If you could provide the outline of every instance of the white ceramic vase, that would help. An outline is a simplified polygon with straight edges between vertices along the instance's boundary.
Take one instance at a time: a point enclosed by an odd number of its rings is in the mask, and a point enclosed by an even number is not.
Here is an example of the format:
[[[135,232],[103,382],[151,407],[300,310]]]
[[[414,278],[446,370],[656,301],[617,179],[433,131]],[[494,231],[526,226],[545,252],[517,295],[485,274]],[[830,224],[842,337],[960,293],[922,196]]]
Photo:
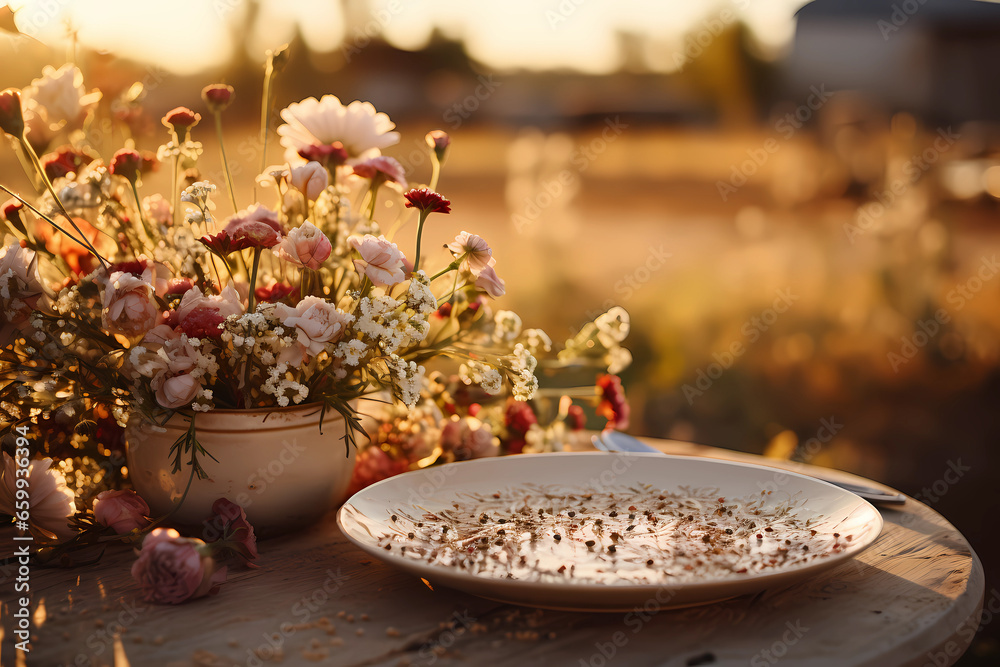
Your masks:
[[[170,517],[169,523],[210,528],[206,522],[212,515],[212,504],[222,496],[243,507],[258,536],[279,534],[313,522],[344,501],[354,467],[355,449],[344,450],[345,421],[335,410],[327,410],[320,433],[320,404],[283,408],[248,410],[216,410],[196,415],[197,440],[217,461],[203,454],[198,459],[208,475],[207,479],[194,479],[183,502]],[[171,472],[170,448],[189,427],[189,419],[176,413],[162,428],[134,415],[126,430],[127,460],[129,474],[136,491],[149,505],[152,518],[167,514],[180,502],[190,478],[190,469],[186,462],[178,473]],[[358,433],[359,446],[364,444],[364,436]]]

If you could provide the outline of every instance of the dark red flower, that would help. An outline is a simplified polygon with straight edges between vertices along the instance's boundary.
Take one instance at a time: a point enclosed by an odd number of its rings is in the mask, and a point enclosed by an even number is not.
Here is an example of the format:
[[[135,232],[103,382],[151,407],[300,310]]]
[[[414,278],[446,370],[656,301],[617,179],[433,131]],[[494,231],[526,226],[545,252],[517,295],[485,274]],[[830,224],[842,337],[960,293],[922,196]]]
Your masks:
[[[21,103],[20,90],[9,88],[0,92],[0,128],[6,133],[18,139],[22,138],[24,134],[24,121]]]
[[[348,158],[348,154],[342,143],[338,141],[331,144],[316,144],[308,146],[299,150],[298,153],[301,157],[309,161],[315,161],[321,163],[324,167],[344,165]]]
[[[181,330],[191,338],[219,338],[223,331],[221,325],[224,319],[216,308],[201,307],[193,309],[180,323]]]
[[[601,400],[597,409],[598,413],[609,420],[605,428],[625,429],[629,426],[630,408],[626,400],[620,377],[612,375],[602,375],[597,379],[596,386],[601,390]]]
[[[203,89],[201,95],[206,104],[212,112],[217,113],[225,110],[231,103],[235,92],[233,87],[225,84],[212,84]]]
[[[576,431],[583,430],[586,424],[586,419],[584,411],[582,407],[578,405],[573,404],[568,407],[566,422],[572,430]]]
[[[508,454],[521,454],[526,444],[525,438],[521,437],[517,437],[511,439],[506,442],[505,447]]]
[[[255,295],[258,301],[272,303],[280,301],[290,295],[296,289],[293,285],[286,283],[276,283],[267,287],[263,286],[255,288]]]
[[[139,152],[129,149],[121,149],[114,154],[109,169],[112,174],[124,177],[124,178],[133,184],[138,178],[141,172],[144,162],[143,156]]]
[[[405,205],[408,208],[416,208],[422,211],[431,212],[437,212],[446,214],[450,213],[450,201],[438,193],[426,188],[419,188],[410,190],[403,195],[407,202]]]
[[[66,176],[71,173],[78,173],[82,167],[91,163],[95,158],[83,151],[78,150],[70,146],[64,146],[51,153],[42,156],[40,160],[47,175],[50,180]]]
[[[112,274],[116,272],[122,272],[131,274],[137,277],[141,277],[146,269],[151,267],[152,263],[148,261],[140,260],[130,260],[111,264],[108,268],[108,275]]]
[[[521,401],[510,399],[507,404],[504,417],[506,427],[513,434],[522,436],[528,432],[531,426],[538,423],[537,417],[528,403]]]
[[[167,310],[162,313],[162,319],[160,324],[164,324],[175,330],[179,325],[179,314],[174,310]]]
[[[22,202],[16,198],[12,198],[3,204],[2,211],[3,216],[6,220],[11,221],[13,216],[19,218],[24,206]]]
[[[190,279],[182,278],[174,278],[169,281],[167,285],[166,296],[171,296],[182,295],[188,291],[194,286]]]
[[[258,558],[258,552],[254,530],[252,526],[247,519],[244,509],[240,506],[225,498],[219,498],[213,505],[212,510],[215,516],[212,522],[221,527],[221,537],[219,541],[242,557],[246,562]]]
[[[149,173],[156,170],[159,164],[159,162],[154,152],[144,150],[139,152],[142,159],[142,163],[140,169],[142,173]]]
[[[441,305],[435,313],[440,319],[444,319],[450,317],[452,312],[453,307],[451,302],[446,302]]]
[[[194,127],[201,119],[201,115],[185,107],[176,107],[165,114],[162,120],[163,124],[172,129]]]

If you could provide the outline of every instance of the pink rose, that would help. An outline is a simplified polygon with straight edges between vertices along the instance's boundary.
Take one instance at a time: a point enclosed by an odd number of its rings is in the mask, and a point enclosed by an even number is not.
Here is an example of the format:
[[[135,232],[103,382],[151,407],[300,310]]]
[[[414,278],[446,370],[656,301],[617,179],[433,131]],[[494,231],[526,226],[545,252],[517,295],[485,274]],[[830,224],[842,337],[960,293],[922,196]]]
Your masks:
[[[281,303],[275,305],[274,312],[284,326],[295,328],[298,343],[302,357],[319,355],[327,345],[340,339],[347,327],[354,320],[353,316],[337,309],[332,303],[315,296],[306,296],[294,308]]]
[[[145,277],[137,277],[130,273],[119,271],[111,274],[103,296],[102,325],[110,332],[132,337],[141,336],[156,325],[159,313],[154,298],[154,288]]]
[[[460,418],[453,416],[441,426],[441,446],[445,452],[451,452],[456,460],[464,460],[496,456],[500,453],[496,440],[486,424],[475,417]]]
[[[146,600],[161,604],[175,604],[216,592],[218,586],[226,581],[226,568],[217,568],[204,542],[196,539],[181,538],[177,530],[156,528],[144,539],[138,559],[131,568],[132,575],[139,585]]]
[[[485,268],[492,267],[495,263],[490,246],[482,237],[463,231],[456,236],[454,241],[446,246],[456,258],[462,258],[462,268],[471,272],[478,277]]]
[[[249,247],[258,247],[269,248],[278,244],[282,237],[283,231],[276,213],[259,204],[255,204],[249,208],[236,214],[229,219],[223,230],[222,234],[230,239],[234,249],[243,249]]]
[[[332,252],[332,245],[328,238],[314,225],[310,221],[306,221],[299,227],[292,229],[279,245],[278,250],[279,256],[297,266],[317,270]]]
[[[184,373],[167,377],[167,371],[163,371],[153,378],[151,384],[157,401],[163,408],[174,409],[184,407],[192,403],[202,388],[200,381],[188,373]]]
[[[362,239],[355,237],[350,238],[350,245],[361,255],[361,259],[355,259],[354,263],[357,270],[365,275],[376,285],[390,286],[401,282],[405,276],[402,270],[404,257],[395,244],[390,242],[381,235],[377,237],[369,234]]]
[[[492,266],[487,266],[480,271],[475,283],[475,287],[492,297],[499,298],[505,294],[505,284],[503,280],[499,278]]]
[[[177,307],[177,314],[181,322],[193,311],[200,308],[216,309],[224,319],[230,315],[242,315],[244,311],[242,300],[237,290],[231,285],[227,285],[219,295],[204,296],[199,289],[194,288],[184,293]]]
[[[292,168],[290,174],[291,184],[310,200],[315,201],[327,187],[329,183],[329,174],[326,168],[318,162],[311,161],[304,165]]]
[[[215,521],[222,524],[222,540],[227,547],[235,551],[246,561],[252,560],[259,557],[254,530],[247,518],[243,508],[225,498],[220,498],[212,505],[212,510],[215,515]]]
[[[101,525],[112,528],[118,534],[126,534],[133,530],[142,528],[149,523],[147,516],[151,513],[147,503],[132,490],[110,490],[102,492],[96,496],[93,508],[95,518]]]

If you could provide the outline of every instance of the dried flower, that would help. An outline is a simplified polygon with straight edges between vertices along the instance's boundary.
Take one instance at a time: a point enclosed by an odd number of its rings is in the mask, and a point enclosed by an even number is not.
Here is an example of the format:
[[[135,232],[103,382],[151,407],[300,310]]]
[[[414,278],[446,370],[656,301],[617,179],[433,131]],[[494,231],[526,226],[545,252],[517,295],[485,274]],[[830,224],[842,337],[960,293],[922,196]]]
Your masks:
[[[175,130],[180,128],[189,130],[200,122],[201,115],[185,107],[176,107],[166,113],[162,119],[163,124],[169,128]]]
[[[155,326],[159,314],[154,298],[154,289],[151,283],[151,272],[142,277],[137,277],[133,274],[118,271],[111,274],[103,295],[102,324],[109,331],[131,337],[135,337],[143,335]]]
[[[96,496],[93,508],[94,516],[97,522],[103,526],[110,527],[118,534],[125,534],[137,529],[141,529],[149,523],[148,517],[150,513],[147,503],[132,490],[105,490]]]
[[[401,188],[407,188],[407,182],[405,176],[405,171],[401,164],[393,158],[385,156],[376,156],[353,165],[353,173],[358,176],[380,182],[397,183]]]
[[[298,150],[298,155],[308,161],[318,162],[326,168],[339,166],[345,164],[348,158],[348,153],[341,142],[337,141],[330,144],[315,144],[303,147]]]
[[[220,544],[234,551],[246,561],[254,560],[259,556],[253,527],[249,522],[243,508],[225,498],[220,498],[213,503],[212,511],[215,516],[215,521],[222,524],[222,535]]]
[[[283,231],[276,213],[256,203],[249,208],[236,214],[229,218],[223,232],[230,240],[232,250],[240,250],[251,247],[270,248],[278,244],[282,239]]]
[[[6,133],[18,139],[24,137],[24,117],[22,109],[20,90],[9,88],[0,92],[0,128]]]
[[[217,568],[206,544],[201,540],[184,538],[174,529],[156,528],[144,539],[138,560],[132,565],[131,574],[141,588],[144,598],[148,601],[161,604],[176,604],[216,592],[218,588],[226,580],[226,568]]]
[[[445,214],[450,213],[450,201],[438,193],[424,187],[417,189],[412,189],[404,194],[406,208],[416,208],[422,211],[429,212],[437,212]]]
[[[315,201],[329,185],[329,173],[325,167],[318,162],[312,161],[304,165],[292,168],[290,174],[290,181],[293,187],[299,190],[308,200]]]
[[[201,95],[208,108],[214,113],[219,113],[225,110],[231,103],[235,92],[233,87],[225,84],[213,84],[203,88]]]
[[[505,283],[496,273],[492,266],[487,266],[481,270],[475,281],[475,287],[479,290],[494,298],[499,298],[505,294]]]
[[[75,512],[74,493],[67,488],[63,475],[56,469],[51,468],[54,462],[51,458],[32,459],[28,468],[28,489],[30,508],[29,519],[32,533],[44,538],[65,538],[75,535],[77,531],[68,524],[68,520]],[[13,458],[3,451],[3,462],[2,479],[0,485],[0,513],[15,515],[18,484],[17,467]]]
[[[454,241],[446,246],[457,259],[461,259],[461,268],[470,272],[477,276],[486,268],[494,265],[495,261],[492,256],[492,250],[486,241],[480,236],[464,231],[456,236]]]
[[[397,247],[395,243],[390,242],[383,236],[376,237],[370,234],[361,239],[353,236],[348,243],[361,255],[361,259],[355,259],[354,263],[357,270],[365,275],[376,285],[392,286],[400,282],[405,278],[402,268],[404,257]]]
[[[317,270],[332,253],[332,245],[328,238],[314,225],[310,221],[306,221],[299,227],[292,229],[279,245],[277,249],[279,257],[297,266]]]
[[[135,183],[138,179],[144,163],[144,159],[137,151],[128,149],[121,149],[115,153],[111,161],[110,168],[110,172],[114,175],[122,176],[131,183]]]

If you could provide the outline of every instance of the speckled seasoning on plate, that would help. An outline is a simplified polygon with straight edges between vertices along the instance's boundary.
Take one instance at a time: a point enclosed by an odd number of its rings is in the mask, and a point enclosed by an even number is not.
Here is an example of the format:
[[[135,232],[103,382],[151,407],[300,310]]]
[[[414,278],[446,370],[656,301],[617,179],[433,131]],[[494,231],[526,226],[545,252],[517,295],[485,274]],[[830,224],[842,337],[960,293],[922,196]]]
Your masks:
[[[717,490],[680,487],[670,491],[646,485],[611,491],[593,488],[552,487],[524,484],[485,494],[463,494],[446,509],[430,511],[417,507],[400,507],[389,510],[388,532],[380,536],[378,545],[403,557],[488,577],[552,583],[650,584],[683,583],[765,573],[770,570],[793,567],[837,554],[845,547],[852,537],[813,530],[823,517],[814,515],[804,521],[797,516],[805,501],[798,499],[775,503],[764,493],[737,499],[720,497]]]

